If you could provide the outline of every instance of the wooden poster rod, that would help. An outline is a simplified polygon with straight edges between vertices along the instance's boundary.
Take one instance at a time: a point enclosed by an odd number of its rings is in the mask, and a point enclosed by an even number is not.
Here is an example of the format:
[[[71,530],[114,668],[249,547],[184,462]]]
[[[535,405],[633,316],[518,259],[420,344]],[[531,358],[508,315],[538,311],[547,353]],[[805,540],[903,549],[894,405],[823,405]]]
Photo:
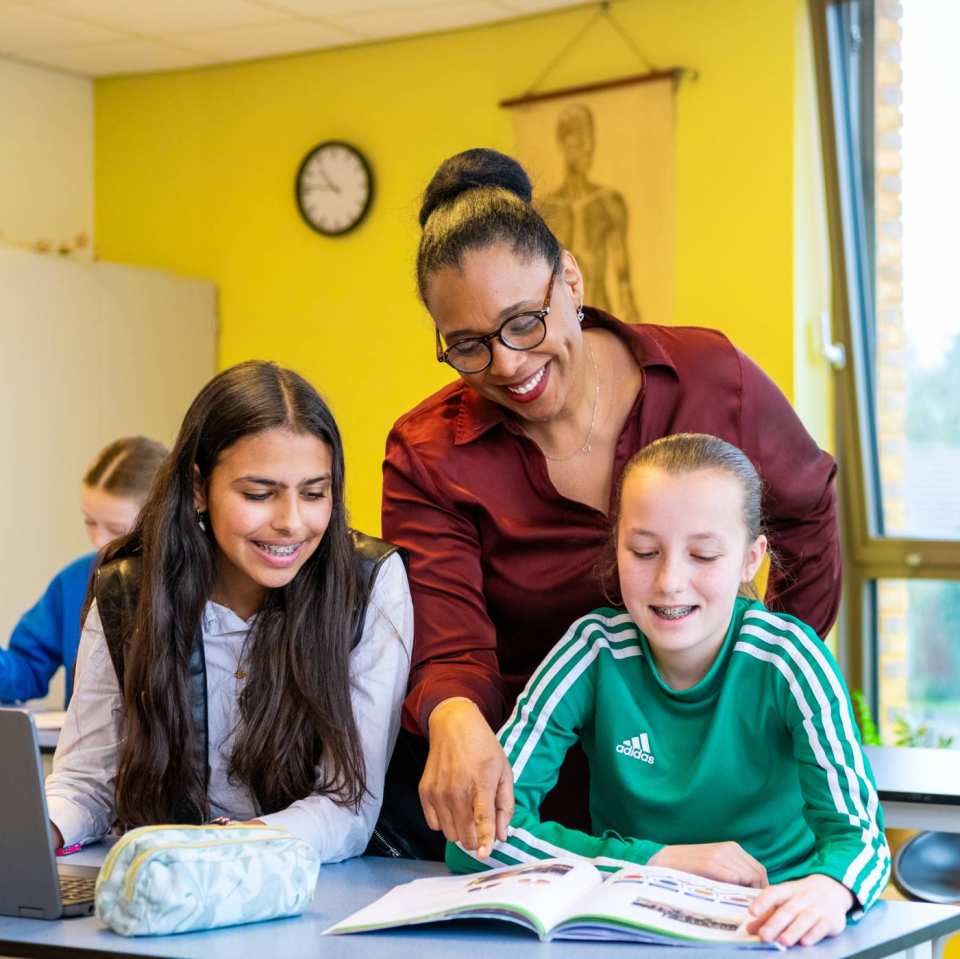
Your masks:
[[[696,77],[696,73],[683,66],[641,74],[631,75],[609,80],[579,85],[538,93],[529,93],[516,97],[505,99],[499,102],[500,107],[507,108],[574,95],[589,93],[630,85],[670,79],[677,85],[686,74]]]

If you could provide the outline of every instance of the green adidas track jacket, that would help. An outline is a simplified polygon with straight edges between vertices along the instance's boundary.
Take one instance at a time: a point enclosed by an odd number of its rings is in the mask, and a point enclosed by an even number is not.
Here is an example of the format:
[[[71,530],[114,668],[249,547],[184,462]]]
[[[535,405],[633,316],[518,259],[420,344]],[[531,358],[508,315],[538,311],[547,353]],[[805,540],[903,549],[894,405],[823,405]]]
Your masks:
[[[811,629],[791,616],[771,613],[760,603],[738,598],[726,639],[709,673],[692,688],[679,692],[668,687],[658,673],[646,639],[626,613],[603,607],[576,621],[532,676],[499,736],[515,777],[516,810],[506,843],[497,843],[490,858],[483,861],[448,843],[447,864],[458,873],[568,854],[645,863],[662,845],[736,841],[766,867],[771,884],[819,872],[840,881],[852,891],[863,909],[869,907],[889,879],[890,857],[873,776],[862,750],[845,685],[832,655]],[[579,738],[590,763],[590,809],[595,836],[539,819],[540,801],[555,783],[566,751]]]

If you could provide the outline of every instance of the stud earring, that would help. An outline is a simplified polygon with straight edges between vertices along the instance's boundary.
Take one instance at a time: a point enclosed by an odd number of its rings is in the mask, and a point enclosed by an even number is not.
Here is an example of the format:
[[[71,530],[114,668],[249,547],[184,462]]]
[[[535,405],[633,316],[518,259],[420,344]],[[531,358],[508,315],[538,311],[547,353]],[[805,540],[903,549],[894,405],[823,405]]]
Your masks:
[[[584,319],[584,314],[582,306],[578,308],[577,314],[577,318],[580,323],[582,323]]]

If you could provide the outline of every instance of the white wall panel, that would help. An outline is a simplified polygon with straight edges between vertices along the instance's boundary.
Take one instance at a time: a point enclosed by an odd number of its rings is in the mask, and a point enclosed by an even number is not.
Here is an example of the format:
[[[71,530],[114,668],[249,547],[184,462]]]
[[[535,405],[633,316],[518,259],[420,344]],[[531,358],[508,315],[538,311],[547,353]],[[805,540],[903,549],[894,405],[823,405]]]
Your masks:
[[[119,436],[141,433],[170,444],[190,400],[215,371],[216,301],[214,284],[149,270],[104,263],[88,263],[51,256],[0,250],[0,582],[0,645],[4,645],[18,616],[39,596],[53,574],[73,558],[88,550],[79,508],[79,479],[98,449]]]
[[[80,231],[93,239],[94,219],[93,152],[93,81],[0,58],[0,241],[27,243],[43,240],[53,243],[70,240]]]

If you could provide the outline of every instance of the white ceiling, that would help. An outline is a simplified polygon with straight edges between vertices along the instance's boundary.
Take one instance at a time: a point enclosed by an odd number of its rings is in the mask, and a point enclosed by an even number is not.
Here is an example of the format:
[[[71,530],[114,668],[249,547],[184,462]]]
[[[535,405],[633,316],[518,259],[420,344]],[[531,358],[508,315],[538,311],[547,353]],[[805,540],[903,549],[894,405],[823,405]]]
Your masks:
[[[577,0],[0,0],[0,55],[77,74],[94,76],[178,69],[286,54],[464,27],[578,5]]]

